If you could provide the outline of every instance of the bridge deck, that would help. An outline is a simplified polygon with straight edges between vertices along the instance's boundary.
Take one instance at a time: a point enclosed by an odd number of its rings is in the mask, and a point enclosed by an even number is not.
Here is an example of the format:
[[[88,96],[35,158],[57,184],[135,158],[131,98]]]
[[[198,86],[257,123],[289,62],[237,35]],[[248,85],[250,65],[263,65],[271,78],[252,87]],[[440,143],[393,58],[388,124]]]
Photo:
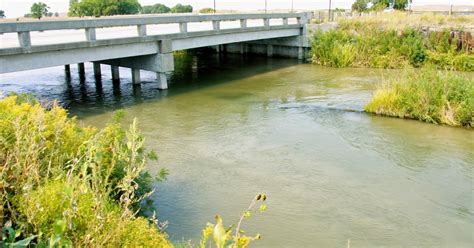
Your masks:
[[[104,18],[48,21],[22,22],[8,22],[0,23],[0,32],[6,36],[10,33],[17,33],[19,47],[0,47],[0,73],[3,73],[69,64],[93,61],[99,61],[156,54],[168,54],[174,51],[179,50],[259,40],[301,36],[305,25],[309,19],[309,13],[274,13],[272,14],[237,14],[215,15],[181,15],[113,17]],[[61,37],[51,37],[51,40],[60,39],[53,44],[38,44],[32,39],[31,32],[53,31],[57,32],[63,29],[65,35]],[[106,39],[97,39],[97,30],[108,28],[122,28],[131,26],[136,27],[135,34],[117,32],[118,37]],[[166,25],[175,23],[179,28],[179,32],[164,34],[150,34],[150,25]],[[85,41],[71,41],[66,30],[83,30]],[[188,27],[193,24],[202,25],[207,22],[213,23],[208,30],[191,31]],[[238,22],[237,27],[223,29],[220,22]],[[270,25],[273,20],[281,20],[277,25]],[[248,23],[260,21],[260,26]],[[288,21],[294,18],[294,22]]]

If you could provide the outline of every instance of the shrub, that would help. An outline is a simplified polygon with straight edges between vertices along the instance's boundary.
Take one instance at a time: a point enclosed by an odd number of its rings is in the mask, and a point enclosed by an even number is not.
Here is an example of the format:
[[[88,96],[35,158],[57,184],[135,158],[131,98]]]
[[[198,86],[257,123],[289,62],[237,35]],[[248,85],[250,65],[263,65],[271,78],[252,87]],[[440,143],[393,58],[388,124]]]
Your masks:
[[[385,82],[375,93],[372,99],[365,107],[365,111],[372,113],[394,117],[415,119],[427,122],[439,124],[445,124],[455,126],[468,126],[472,127],[474,123],[474,81],[470,78],[447,71],[437,71],[432,68],[425,68],[420,70],[406,69],[403,74],[389,80]]]
[[[143,6],[141,12],[144,14],[161,13],[167,13],[171,12],[171,9],[165,5],[164,4],[156,3],[158,4]]]
[[[214,9],[212,8],[204,8],[200,10],[199,13],[207,14],[210,13],[214,13]]]
[[[47,110],[35,100],[30,97],[20,96],[11,96],[0,100],[0,201],[0,219],[2,226],[22,231],[12,237],[25,240],[35,245],[60,246],[79,246],[92,247],[109,245],[114,246],[145,244],[149,241],[160,242],[154,245],[171,246],[164,234],[160,233],[156,227],[151,227],[145,219],[136,216],[141,201],[150,194],[152,178],[144,169],[147,160],[155,158],[155,154],[146,152],[143,146],[144,139],[138,130],[135,120],[128,131],[123,130],[119,124],[121,113],[117,114],[113,121],[101,130],[89,127],[79,127],[74,118],[69,118],[65,110],[54,104]],[[130,227],[143,231],[143,236],[133,232]],[[13,243],[15,239],[9,238],[9,243]]]
[[[313,62],[322,65],[337,67],[346,67],[351,66],[385,68],[402,68],[408,65],[415,67],[420,67],[427,64],[431,64],[440,69],[470,71],[474,71],[474,56],[466,46],[467,42],[461,42],[450,35],[450,31],[445,31],[438,33],[431,33],[426,39],[418,29],[410,27],[406,27],[402,30],[390,29],[383,30],[379,28],[371,28],[364,26],[364,22],[353,21],[350,25],[344,22],[338,29],[325,32],[318,31],[313,34],[311,53]]]

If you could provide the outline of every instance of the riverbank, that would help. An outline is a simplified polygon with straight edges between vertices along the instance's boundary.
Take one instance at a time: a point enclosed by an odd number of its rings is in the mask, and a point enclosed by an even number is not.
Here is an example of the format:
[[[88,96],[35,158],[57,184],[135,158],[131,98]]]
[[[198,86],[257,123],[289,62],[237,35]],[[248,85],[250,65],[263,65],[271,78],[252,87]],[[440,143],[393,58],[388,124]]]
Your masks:
[[[0,100],[0,200],[0,224],[2,224],[2,245],[10,246],[89,247],[111,246],[116,247],[173,247],[166,235],[144,217],[136,215],[141,208],[140,204],[153,190],[153,177],[145,169],[146,161],[156,159],[155,153],[147,152],[143,147],[144,140],[138,129],[135,120],[127,131],[119,125],[120,113],[104,128],[80,127],[74,118],[69,118],[65,110],[54,104],[46,109],[30,96],[23,96],[10,96]],[[156,176],[163,178],[163,172]]]
[[[474,210],[470,200],[472,188],[472,131],[461,128],[453,128],[360,113],[376,88],[377,82],[386,75],[385,70],[361,68],[333,68],[301,63],[293,59],[256,57],[230,54],[225,56],[191,54],[192,58],[178,66],[168,91],[157,90],[154,73],[143,72],[140,88],[133,84],[129,71],[121,69],[121,85],[114,84],[107,69],[100,88],[91,74],[83,82],[72,67],[71,81],[65,81],[63,68],[52,68],[5,75],[0,81],[0,88],[5,94],[16,91],[34,93],[42,99],[57,99],[66,105],[71,116],[77,116],[79,125],[104,128],[118,108],[127,111],[122,123],[125,128],[137,118],[147,147],[157,152],[160,160],[150,162],[146,170],[155,175],[163,167],[170,170],[166,180],[156,185],[156,190],[151,197],[158,219],[169,223],[165,231],[174,244],[190,239],[195,243],[200,240],[205,223],[214,221],[215,213],[221,214],[225,225],[238,222],[239,216],[257,192],[263,191],[268,194],[268,209],[264,214],[253,217],[242,226],[250,234],[261,233],[262,237],[254,246],[277,247],[283,244],[290,247],[328,247],[345,246],[348,238],[354,246],[472,246],[471,219]],[[86,71],[93,69],[92,64],[86,63]],[[397,74],[396,69],[386,72]]]
[[[422,69],[406,69],[395,77],[391,77],[383,82],[370,101],[365,107],[365,111],[371,113],[388,116],[420,120],[425,122],[455,126],[474,127],[474,81],[467,77],[452,71],[437,71],[434,69],[424,68]]]
[[[326,31],[317,31],[312,38],[311,59],[313,63],[326,66],[341,67],[399,68],[416,67],[431,65],[435,66],[439,69],[465,71],[474,71],[473,37],[471,33],[460,30],[454,31],[447,29],[440,31],[426,32],[420,29],[409,26],[395,28],[370,25],[370,24],[355,20],[351,22],[347,21],[339,23],[337,29]]]
[[[470,30],[473,17],[457,17],[424,15],[426,16],[413,16],[397,12],[378,16],[347,19],[339,20],[337,28],[327,31],[318,31],[313,35],[311,54],[313,63],[333,67],[360,67],[398,69],[406,68],[402,74],[387,80],[374,94],[373,98],[365,108],[366,112],[402,118],[410,118],[432,123],[471,127],[474,112],[473,108],[474,96],[472,79],[458,75],[457,71],[474,71],[473,37],[471,31],[466,31],[465,26]],[[421,68],[416,71],[412,68]]]

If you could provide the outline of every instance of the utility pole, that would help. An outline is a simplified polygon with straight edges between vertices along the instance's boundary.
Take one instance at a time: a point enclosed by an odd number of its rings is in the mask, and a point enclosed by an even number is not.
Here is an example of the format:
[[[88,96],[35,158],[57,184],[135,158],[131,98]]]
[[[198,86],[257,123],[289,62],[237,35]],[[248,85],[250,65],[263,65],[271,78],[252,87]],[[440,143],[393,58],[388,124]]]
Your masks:
[[[294,0],[292,0],[291,3],[291,11],[293,14],[294,10]]]
[[[265,0],[265,13],[267,13],[267,0]]]
[[[331,0],[329,0],[329,4],[328,15],[328,21],[331,21]]]
[[[214,13],[216,13],[216,0],[214,0]]]

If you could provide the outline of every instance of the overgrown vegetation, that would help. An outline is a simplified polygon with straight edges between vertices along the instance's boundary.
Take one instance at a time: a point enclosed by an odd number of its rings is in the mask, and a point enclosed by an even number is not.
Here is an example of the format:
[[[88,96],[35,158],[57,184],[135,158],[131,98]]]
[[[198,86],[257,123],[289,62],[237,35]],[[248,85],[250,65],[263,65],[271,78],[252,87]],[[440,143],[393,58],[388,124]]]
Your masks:
[[[0,247],[173,247],[156,218],[147,219],[141,215],[147,198],[153,192],[152,185],[155,180],[163,180],[167,174],[167,170],[162,170],[153,178],[145,169],[146,162],[156,160],[156,155],[152,152],[147,152],[143,146],[144,139],[137,128],[137,120],[133,121],[128,130],[124,130],[119,123],[124,113],[118,112],[110,123],[103,129],[78,126],[75,118],[69,118],[66,111],[54,103],[46,108],[30,95],[13,95],[0,100],[0,224],[1,232]],[[238,224],[224,229],[222,217],[216,216],[216,224],[208,223],[203,232],[203,238],[197,247],[210,247],[211,243],[220,248],[226,247],[239,248],[248,247],[251,241],[260,239],[260,234],[253,237],[245,235],[241,228],[244,219],[249,218],[257,205],[260,212],[265,211],[266,194],[258,194],[243,213]],[[213,242],[209,241],[211,235]]]
[[[451,69],[463,71],[474,71],[474,58],[471,35],[463,31],[454,33],[449,29],[437,32],[423,33],[419,28],[408,26],[393,28],[382,23],[374,23],[370,21],[354,20],[342,20],[337,29],[324,32],[319,31],[314,34],[311,53],[313,62],[322,65],[338,67],[364,67],[387,68],[403,68],[409,65],[416,67],[428,64],[434,65],[441,69]]]
[[[241,228],[244,219],[250,218],[255,207],[259,204],[258,211],[263,212],[266,210],[266,206],[264,203],[267,197],[265,194],[257,194],[249,206],[242,214],[234,230],[234,225],[232,225],[227,228],[224,227],[223,220],[219,215],[216,215],[216,224],[208,223],[206,228],[202,230],[202,237],[198,247],[201,248],[212,247],[212,243],[218,248],[222,248],[226,247],[233,248],[244,248],[249,247],[250,243],[261,238],[260,234],[256,234],[255,236],[247,236]],[[209,241],[212,234],[213,242]]]
[[[103,129],[99,130],[89,127],[79,127],[74,118],[68,118],[66,111],[53,103],[48,111],[35,100],[27,96],[9,96],[0,101],[0,223],[2,227],[2,239],[0,246],[20,247],[25,245],[47,247],[172,247],[165,235],[149,220],[136,215],[140,209],[140,202],[151,193],[153,179],[151,175],[144,171],[146,160],[157,158],[153,153],[147,152],[143,146],[144,139],[138,130],[135,120],[127,132],[119,125],[120,113]],[[162,170],[161,177],[165,174]]]
[[[474,127],[474,80],[455,72],[449,71],[438,71],[432,68],[425,68],[421,69],[407,69],[401,74],[384,82],[375,93],[371,101],[366,106],[364,111],[382,115],[404,118],[415,119],[431,123],[470,127]]]

